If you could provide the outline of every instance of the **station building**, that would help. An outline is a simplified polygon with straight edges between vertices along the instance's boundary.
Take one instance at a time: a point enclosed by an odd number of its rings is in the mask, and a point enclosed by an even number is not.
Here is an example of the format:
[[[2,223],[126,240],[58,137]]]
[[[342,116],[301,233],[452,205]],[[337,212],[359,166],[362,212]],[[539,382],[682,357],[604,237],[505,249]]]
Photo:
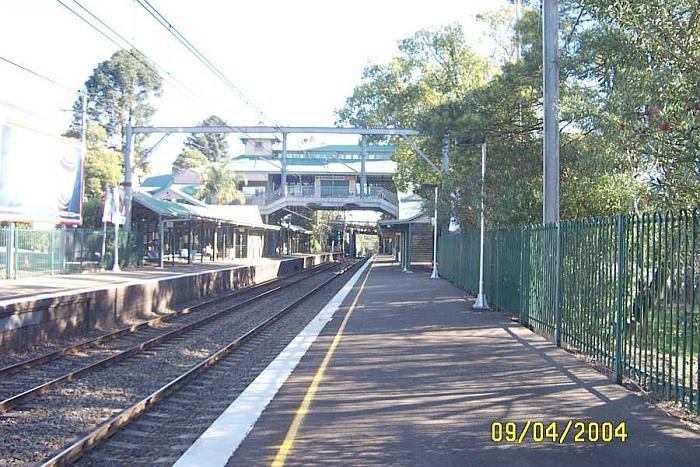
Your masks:
[[[413,194],[401,198],[399,202],[400,214],[397,219],[386,219],[378,221],[378,229],[383,253],[392,254],[405,272],[411,270],[412,266],[425,266],[431,264],[433,256],[433,226],[431,222],[431,217],[424,209],[424,199],[417,195]]]
[[[307,216],[315,210],[371,210],[388,214],[393,217],[398,216],[398,199],[392,178],[396,170],[396,163],[390,159],[395,150],[394,145],[329,145],[301,150],[273,149],[279,139],[270,135],[252,135],[241,139],[245,145],[245,153],[230,160],[229,166],[233,171],[244,176],[247,182],[242,188],[246,198],[246,204],[257,205],[266,222],[276,224],[290,213],[296,213]]]

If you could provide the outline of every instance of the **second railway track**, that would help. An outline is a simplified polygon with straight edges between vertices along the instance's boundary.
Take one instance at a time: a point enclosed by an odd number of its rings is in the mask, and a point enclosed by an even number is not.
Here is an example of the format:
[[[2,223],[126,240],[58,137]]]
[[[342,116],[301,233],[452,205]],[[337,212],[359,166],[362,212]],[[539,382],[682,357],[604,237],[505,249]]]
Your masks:
[[[113,363],[120,359],[145,351],[153,346],[212,320],[218,319],[264,296],[285,289],[337,265],[329,264],[289,277],[267,282],[208,300],[127,328],[122,329],[52,352],[34,357],[5,367],[0,370],[0,413],[5,412],[37,396],[71,380],[75,380],[88,372]]]
[[[45,461],[49,453],[65,446],[70,440],[90,431],[134,402],[142,399],[161,386],[163,381],[171,380],[214,354],[244,333],[273,318],[279,310],[293,304],[320,287],[337,274],[335,266],[310,274],[292,286],[274,287],[232,306],[241,313],[222,313],[220,307],[200,324],[201,317],[185,316],[193,322],[184,325],[179,321],[162,326],[178,329],[188,326],[185,331],[173,333],[171,329],[165,330],[170,335],[165,339],[155,339],[148,334],[145,341],[151,343],[137,352],[130,352],[122,358],[111,358],[124,350],[111,350],[88,358],[111,362],[85,373],[77,381],[67,377],[60,387],[53,387],[24,400],[20,399],[0,415],[0,465],[20,465]],[[61,358],[45,364],[59,372],[65,361]],[[131,342],[119,344],[132,349],[143,346],[143,335],[140,343],[130,347]],[[163,335],[163,330],[156,326],[147,332]],[[81,354],[68,354],[71,360],[79,359]],[[215,318],[209,318],[214,313],[221,313]]]

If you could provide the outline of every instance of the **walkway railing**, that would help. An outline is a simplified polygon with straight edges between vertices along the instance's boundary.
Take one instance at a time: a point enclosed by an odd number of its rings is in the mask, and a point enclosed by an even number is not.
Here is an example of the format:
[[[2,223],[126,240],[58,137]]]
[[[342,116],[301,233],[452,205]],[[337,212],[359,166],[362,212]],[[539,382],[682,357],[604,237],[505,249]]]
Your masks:
[[[376,186],[369,186],[366,194],[362,195],[354,191],[350,191],[347,187],[320,187],[318,194],[314,186],[302,185],[288,185],[287,190],[287,198],[312,198],[316,197],[323,198],[351,198],[355,199],[370,198],[384,199],[394,204],[398,204],[398,200],[397,195],[384,187]],[[283,197],[281,190],[277,190],[272,192],[252,195],[246,197],[246,204],[262,206],[269,204]]]
[[[37,276],[80,272],[105,267],[112,268],[113,260],[114,233],[111,225],[108,230],[104,259],[102,257],[103,230],[79,229],[62,229],[40,230],[25,228],[0,227],[0,280]],[[143,242],[140,234],[120,231],[120,266],[140,265],[143,261]]]
[[[671,400],[699,413],[700,403],[698,357],[700,350],[700,263],[698,227],[699,213],[682,211],[608,218],[566,221],[558,228],[554,226],[532,225],[488,231],[485,243],[485,292],[491,306],[516,315],[522,323],[545,335],[554,336],[557,325],[555,309],[560,308],[561,345],[588,356],[620,378],[625,378],[662,399]],[[479,235],[476,230],[461,234],[442,236],[439,250],[440,271],[442,276],[472,293],[478,292],[479,256]],[[557,256],[557,241],[562,245]]]

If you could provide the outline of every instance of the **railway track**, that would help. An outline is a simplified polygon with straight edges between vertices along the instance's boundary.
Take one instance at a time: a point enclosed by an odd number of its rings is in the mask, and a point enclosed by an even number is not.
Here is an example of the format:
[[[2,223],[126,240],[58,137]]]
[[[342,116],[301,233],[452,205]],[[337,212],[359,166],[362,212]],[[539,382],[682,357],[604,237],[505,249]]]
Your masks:
[[[335,266],[332,262],[287,278],[265,282],[255,286],[246,288],[208,300],[167,315],[162,316],[48,353],[13,364],[0,369],[0,413],[5,412],[59,386],[100,368],[141,352],[215,319],[219,318],[271,293],[291,287],[304,280]],[[230,304],[230,299],[236,302]]]
[[[48,381],[53,385],[41,384],[5,399],[4,413],[0,415],[0,465],[45,462],[48,452],[55,451],[77,437],[78,441],[47,461],[47,465],[60,465],[79,457],[81,453],[219,361],[339,276],[338,266],[331,266],[280,284],[270,284],[245,297],[234,294],[239,300],[233,305],[226,304],[226,300],[216,300],[215,306],[181,314],[173,322],[158,322],[132,333],[81,347],[26,369],[22,364],[9,372],[36,371],[41,369],[43,373],[60,372],[67,364],[72,370]],[[79,370],[73,369],[78,361]]]

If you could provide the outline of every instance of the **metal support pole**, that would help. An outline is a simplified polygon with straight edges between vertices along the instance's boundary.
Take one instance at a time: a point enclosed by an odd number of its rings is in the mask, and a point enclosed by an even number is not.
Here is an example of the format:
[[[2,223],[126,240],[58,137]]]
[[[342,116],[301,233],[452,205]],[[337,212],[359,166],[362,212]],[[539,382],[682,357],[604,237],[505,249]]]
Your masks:
[[[175,236],[177,232],[177,223],[173,223],[171,228],[170,231],[170,240],[171,262],[171,266],[175,268]],[[178,239],[178,245],[180,241],[180,240],[179,236]]]
[[[164,221],[162,220],[162,216],[158,216],[159,236],[159,268],[162,269],[164,268]]]
[[[367,135],[362,135],[361,140],[361,155],[360,188],[360,195],[363,196],[367,193],[367,179],[366,170],[367,148]]]
[[[188,221],[188,240],[187,257],[188,255],[187,262],[188,264],[192,264],[192,247],[193,243],[192,238],[193,234],[192,227],[192,221]]]
[[[218,233],[219,225],[215,223],[213,233],[213,246],[212,261],[216,261],[216,259],[218,252]]]
[[[405,272],[412,273],[411,267],[412,257],[411,246],[412,234],[411,230],[412,230],[410,222],[407,224],[406,247],[405,255],[406,261],[406,267]]]
[[[125,145],[124,170],[125,174],[124,181],[126,200],[126,207],[125,212],[126,216],[125,223],[125,231],[131,231],[131,216],[133,192],[132,191],[132,154],[133,138],[131,114],[127,124],[125,138],[126,138]]]
[[[481,310],[490,310],[483,288],[484,282],[484,249],[485,227],[484,189],[487,151],[487,145],[485,141],[482,145],[482,165],[481,188],[481,205],[480,240],[479,290],[477,298],[473,308]]]
[[[281,174],[281,190],[282,196],[287,197],[287,133],[282,133],[282,137]]]
[[[438,224],[438,211],[437,207],[438,199],[438,187],[436,184],[435,189],[435,200],[434,217],[433,221],[434,225],[433,242],[433,267],[431,275],[431,279],[438,279],[439,277],[438,273],[437,258],[437,246]]]
[[[559,67],[558,50],[559,16],[558,0],[543,0],[543,33],[544,61],[543,65],[544,115],[544,156],[543,160],[544,184],[544,199],[543,210],[544,224],[559,223],[560,168],[559,151],[560,147],[558,114],[559,98]]]

